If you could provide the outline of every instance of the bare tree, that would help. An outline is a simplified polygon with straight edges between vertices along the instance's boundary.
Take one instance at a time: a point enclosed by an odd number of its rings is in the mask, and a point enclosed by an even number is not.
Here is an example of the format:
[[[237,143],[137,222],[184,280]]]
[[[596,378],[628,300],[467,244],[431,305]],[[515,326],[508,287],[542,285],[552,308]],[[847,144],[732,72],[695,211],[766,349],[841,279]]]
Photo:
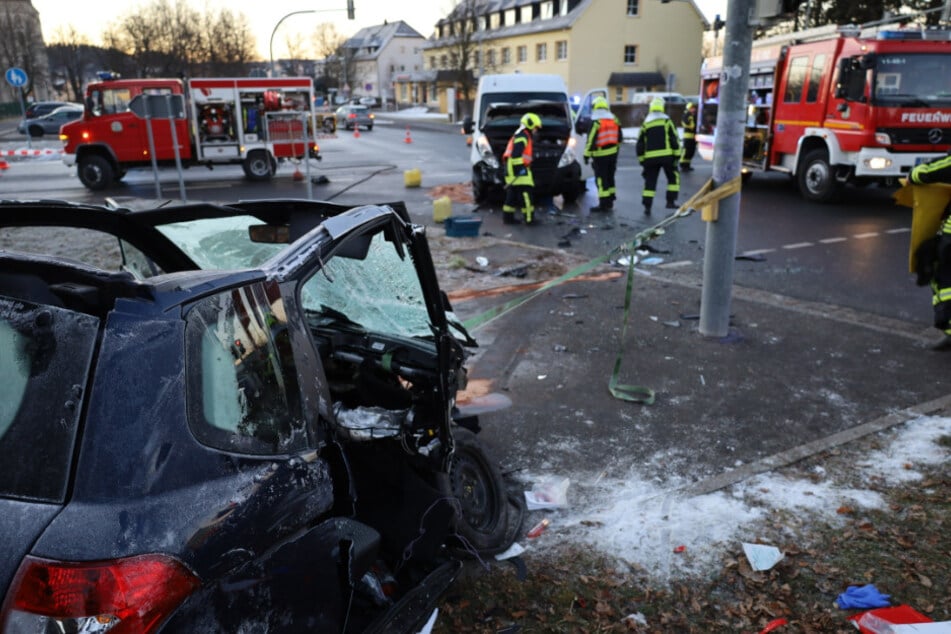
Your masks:
[[[437,23],[437,42],[446,48],[449,74],[448,78],[457,90],[459,100],[467,111],[471,113],[471,101],[475,83],[474,71],[479,70],[484,72],[486,62],[482,37],[484,36],[488,14],[488,4],[486,0],[461,0],[453,9],[448,16]]]
[[[22,69],[27,73],[28,79],[27,84],[21,88],[21,93],[24,97],[34,95],[35,87],[44,85],[47,79],[46,56],[38,21],[33,15],[23,11],[14,10],[14,6],[21,3],[3,3],[3,9],[0,13],[0,45],[0,61],[4,68],[17,67]]]
[[[135,62],[137,76],[194,76],[225,71],[235,74],[250,60],[255,44],[246,16],[225,9],[214,15],[207,9],[203,15],[191,8],[188,0],[175,0],[174,5],[167,0],[154,1],[123,17],[108,27],[103,36],[104,43],[131,56]]]
[[[57,29],[54,39],[47,47],[51,73],[55,76],[61,74],[65,84],[64,89],[69,99],[78,101],[82,99],[84,82],[88,71],[87,67],[96,61],[97,57],[87,37],[79,32],[73,25]]]

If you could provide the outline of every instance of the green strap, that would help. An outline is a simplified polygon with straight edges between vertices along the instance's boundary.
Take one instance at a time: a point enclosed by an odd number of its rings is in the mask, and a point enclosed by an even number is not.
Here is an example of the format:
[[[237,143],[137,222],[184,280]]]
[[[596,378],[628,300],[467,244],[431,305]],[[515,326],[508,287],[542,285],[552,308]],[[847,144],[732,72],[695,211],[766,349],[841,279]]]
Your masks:
[[[624,314],[619,347],[612,374],[609,380],[608,389],[615,398],[629,402],[642,403],[649,405],[654,403],[655,395],[654,391],[647,387],[619,383],[620,370],[623,356],[623,344],[626,339],[626,334],[629,320],[633,286],[635,258],[632,254],[629,263],[624,306]]]

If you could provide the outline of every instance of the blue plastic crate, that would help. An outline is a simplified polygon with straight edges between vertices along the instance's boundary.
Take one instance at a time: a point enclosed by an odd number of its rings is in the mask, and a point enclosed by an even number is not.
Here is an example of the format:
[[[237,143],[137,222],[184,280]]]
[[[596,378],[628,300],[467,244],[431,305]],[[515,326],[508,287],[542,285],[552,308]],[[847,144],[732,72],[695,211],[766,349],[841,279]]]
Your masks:
[[[454,217],[450,216],[444,220],[445,231],[445,235],[451,237],[475,237],[479,235],[479,231],[482,223],[482,219],[477,217]]]

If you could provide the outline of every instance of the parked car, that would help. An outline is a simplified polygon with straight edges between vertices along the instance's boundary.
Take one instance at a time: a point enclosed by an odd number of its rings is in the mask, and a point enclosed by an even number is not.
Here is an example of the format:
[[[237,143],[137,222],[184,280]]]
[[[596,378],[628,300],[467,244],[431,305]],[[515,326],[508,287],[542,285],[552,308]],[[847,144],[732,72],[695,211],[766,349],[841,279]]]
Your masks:
[[[339,107],[336,111],[337,127],[343,127],[347,130],[352,130],[364,127],[368,130],[373,130],[375,116],[366,105],[358,105],[350,104]]]
[[[46,114],[30,119],[24,119],[18,124],[17,131],[21,134],[28,134],[32,137],[40,137],[46,134],[58,135],[62,125],[69,122],[77,120],[83,115],[83,107],[74,105],[64,105]]]
[[[378,98],[370,96],[366,96],[362,97],[358,100],[359,105],[363,105],[370,108],[377,107],[379,104]]]
[[[57,101],[40,101],[29,104],[26,109],[24,119],[34,119],[51,112],[59,107],[73,105],[81,108],[82,104],[73,102]]]
[[[424,234],[401,204],[349,207],[316,201],[263,201],[226,205],[196,204],[133,210],[48,201],[0,201],[0,236],[10,228],[90,233],[115,245],[84,258],[0,249],[0,535],[0,632],[417,632],[460,569],[462,545],[485,553],[508,547],[514,536],[500,474],[468,428],[478,426],[453,404],[464,383],[467,348],[475,343],[455,320],[438,283]],[[41,250],[39,242],[18,240],[12,248]]]
[[[637,104],[648,104],[656,98],[659,97],[663,99],[666,105],[685,105],[687,101],[683,94],[672,92],[637,92],[632,97],[632,103]]]

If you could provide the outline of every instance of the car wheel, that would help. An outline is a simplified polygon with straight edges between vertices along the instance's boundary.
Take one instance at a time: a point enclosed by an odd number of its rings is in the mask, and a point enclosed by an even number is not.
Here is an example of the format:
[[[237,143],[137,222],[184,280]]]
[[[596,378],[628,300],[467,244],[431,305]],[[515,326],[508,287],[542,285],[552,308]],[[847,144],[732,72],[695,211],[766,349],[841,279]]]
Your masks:
[[[805,199],[817,202],[829,202],[834,200],[839,190],[839,186],[835,179],[832,166],[830,165],[827,151],[823,149],[817,149],[808,152],[801,162],[798,177],[798,188]]]
[[[372,131],[373,127],[372,123],[371,125],[368,125],[367,128],[368,131]]]
[[[77,173],[80,180],[88,189],[95,191],[99,191],[105,189],[114,182],[115,174],[115,170],[109,160],[104,157],[97,154],[91,154],[80,157],[77,164]]]
[[[489,458],[473,432],[456,426],[453,430],[455,448],[448,473],[440,482],[441,490],[458,503],[454,528],[461,540],[482,554],[488,554],[507,547],[509,538],[509,507],[508,496],[498,466]]]
[[[29,128],[29,136],[33,138],[42,137],[44,134],[44,130],[41,126],[37,125],[31,125]]]
[[[254,181],[262,181],[269,180],[273,175],[276,170],[276,162],[269,152],[262,150],[254,150],[248,154],[243,163],[242,166],[248,179]]]

